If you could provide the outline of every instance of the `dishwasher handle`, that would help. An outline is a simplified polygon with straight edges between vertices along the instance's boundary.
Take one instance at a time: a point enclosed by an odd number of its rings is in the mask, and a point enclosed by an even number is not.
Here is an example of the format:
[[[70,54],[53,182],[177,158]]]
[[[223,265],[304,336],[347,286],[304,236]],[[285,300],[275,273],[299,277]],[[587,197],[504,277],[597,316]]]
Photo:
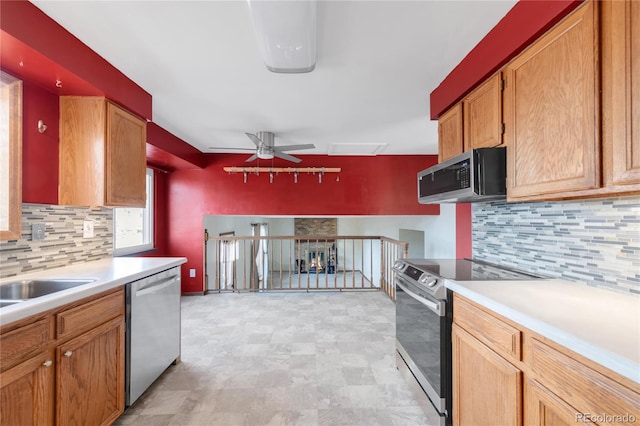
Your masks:
[[[149,285],[141,289],[135,291],[135,295],[136,297],[145,295],[157,292],[173,284],[177,279],[179,275],[173,275],[173,276],[160,280],[153,282]]]

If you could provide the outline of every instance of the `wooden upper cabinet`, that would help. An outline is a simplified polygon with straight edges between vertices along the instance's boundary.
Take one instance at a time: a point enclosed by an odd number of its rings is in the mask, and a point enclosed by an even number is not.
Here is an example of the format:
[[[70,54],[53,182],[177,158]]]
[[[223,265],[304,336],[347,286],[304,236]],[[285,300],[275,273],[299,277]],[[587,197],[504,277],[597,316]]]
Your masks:
[[[2,125],[0,131],[0,241],[21,239],[22,199],[22,143],[23,121],[23,92],[22,81],[0,70],[0,113]]]
[[[146,173],[146,122],[105,99],[97,97],[80,97],[70,96],[60,98],[60,161],[59,184],[59,204],[64,205],[93,206],[119,206],[144,207],[146,199],[145,177]]]
[[[640,1],[602,1],[602,56],[603,60],[602,73],[603,147],[604,181],[607,186],[640,184]]]
[[[548,199],[550,194],[600,187],[599,90],[599,33],[597,3],[587,1],[533,44],[505,67],[504,117],[506,130],[508,199]]]
[[[458,103],[439,117],[438,122],[438,161],[442,162],[462,153],[463,153],[463,110],[462,103]]]
[[[494,147],[502,144],[503,125],[502,108],[502,73],[499,72],[494,76],[490,78],[463,99],[464,127],[464,151],[471,149],[487,147]]]

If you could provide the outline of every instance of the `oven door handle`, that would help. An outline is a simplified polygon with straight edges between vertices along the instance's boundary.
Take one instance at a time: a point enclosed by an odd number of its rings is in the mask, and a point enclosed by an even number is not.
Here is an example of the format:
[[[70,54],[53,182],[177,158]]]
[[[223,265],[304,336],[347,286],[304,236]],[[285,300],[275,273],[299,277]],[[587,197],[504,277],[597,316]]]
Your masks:
[[[406,287],[401,284],[399,280],[396,280],[396,286],[403,290],[405,293],[417,301],[424,305],[432,311],[440,316],[444,316],[443,307],[443,302],[438,303],[430,301],[419,295],[411,291]]]

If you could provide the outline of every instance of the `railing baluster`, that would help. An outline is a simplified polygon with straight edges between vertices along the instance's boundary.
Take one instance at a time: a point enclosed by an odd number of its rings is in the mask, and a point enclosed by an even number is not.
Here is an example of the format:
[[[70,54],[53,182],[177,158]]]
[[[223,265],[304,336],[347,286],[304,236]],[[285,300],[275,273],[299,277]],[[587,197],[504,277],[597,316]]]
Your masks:
[[[385,264],[384,266],[385,258],[385,242],[384,240],[380,240],[380,287],[384,289],[384,290],[388,295],[388,293],[385,274]]]
[[[282,289],[283,285],[283,243],[281,239],[279,242],[280,251],[279,260],[279,274],[280,272],[279,288]]]
[[[351,288],[354,288],[355,286],[355,240],[352,240],[352,273]]]
[[[361,267],[361,288],[364,288],[365,269],[364,266],[364,240],[360,240],[360,247]]]
[[[310,291],[329,290],[366,290],[377,289],[385,292],[391,299],[395,300],[394,275],[392,267],[396,259],[408,256],[408,244],[384,237],[379,237],[318,235],[299,237],[273,236],[265,237],[205,236],[205,246],[203,252],[205,257],[203,278],[205,293],[229,291],[234,292],[271,290],[303,290]],[[265,244],[269,259],[263,266],[267,271],[259,270],[256,259],[258,248]],[[307,263],[311,255],[316,267],[312,278]],[[374,246],[376,240],[380,241],[380,251],[379,260],[374,259],[377,251]],[[379,283],[374,283],[377,273],[374,269],[379,262],[380,274]],[[306,272],[306,286],[302,281],[301,273]],[[347,274],[351,274],[350,285],[347,284]],[[284,248],[285,240],[288,241],[288,251]],[[297,287],[293,282],[297,273]],[[356,273],[360,273],[360,278],[356,281]],[[264,281],[258,280],[261,275]],[[347,248],[351,243],[351,251]],[[342,275],[341,283],[338,275]],[[211,242],[213,247],[207,246]],[[333,276],[329,277],[330,270]]]

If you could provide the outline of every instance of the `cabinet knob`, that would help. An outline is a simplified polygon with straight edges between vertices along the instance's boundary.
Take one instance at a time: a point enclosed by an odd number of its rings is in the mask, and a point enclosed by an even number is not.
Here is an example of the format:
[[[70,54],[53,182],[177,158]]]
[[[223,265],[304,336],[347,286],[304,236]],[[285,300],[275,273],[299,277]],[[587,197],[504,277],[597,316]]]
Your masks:
[[[72,353],[73,352],[69,350],[65,352],[64,355],[64,356],[69,357],[71,357]]]
[[[46,360],[43,364],[44,367],[50,367],[52,364],[52,360]]]

